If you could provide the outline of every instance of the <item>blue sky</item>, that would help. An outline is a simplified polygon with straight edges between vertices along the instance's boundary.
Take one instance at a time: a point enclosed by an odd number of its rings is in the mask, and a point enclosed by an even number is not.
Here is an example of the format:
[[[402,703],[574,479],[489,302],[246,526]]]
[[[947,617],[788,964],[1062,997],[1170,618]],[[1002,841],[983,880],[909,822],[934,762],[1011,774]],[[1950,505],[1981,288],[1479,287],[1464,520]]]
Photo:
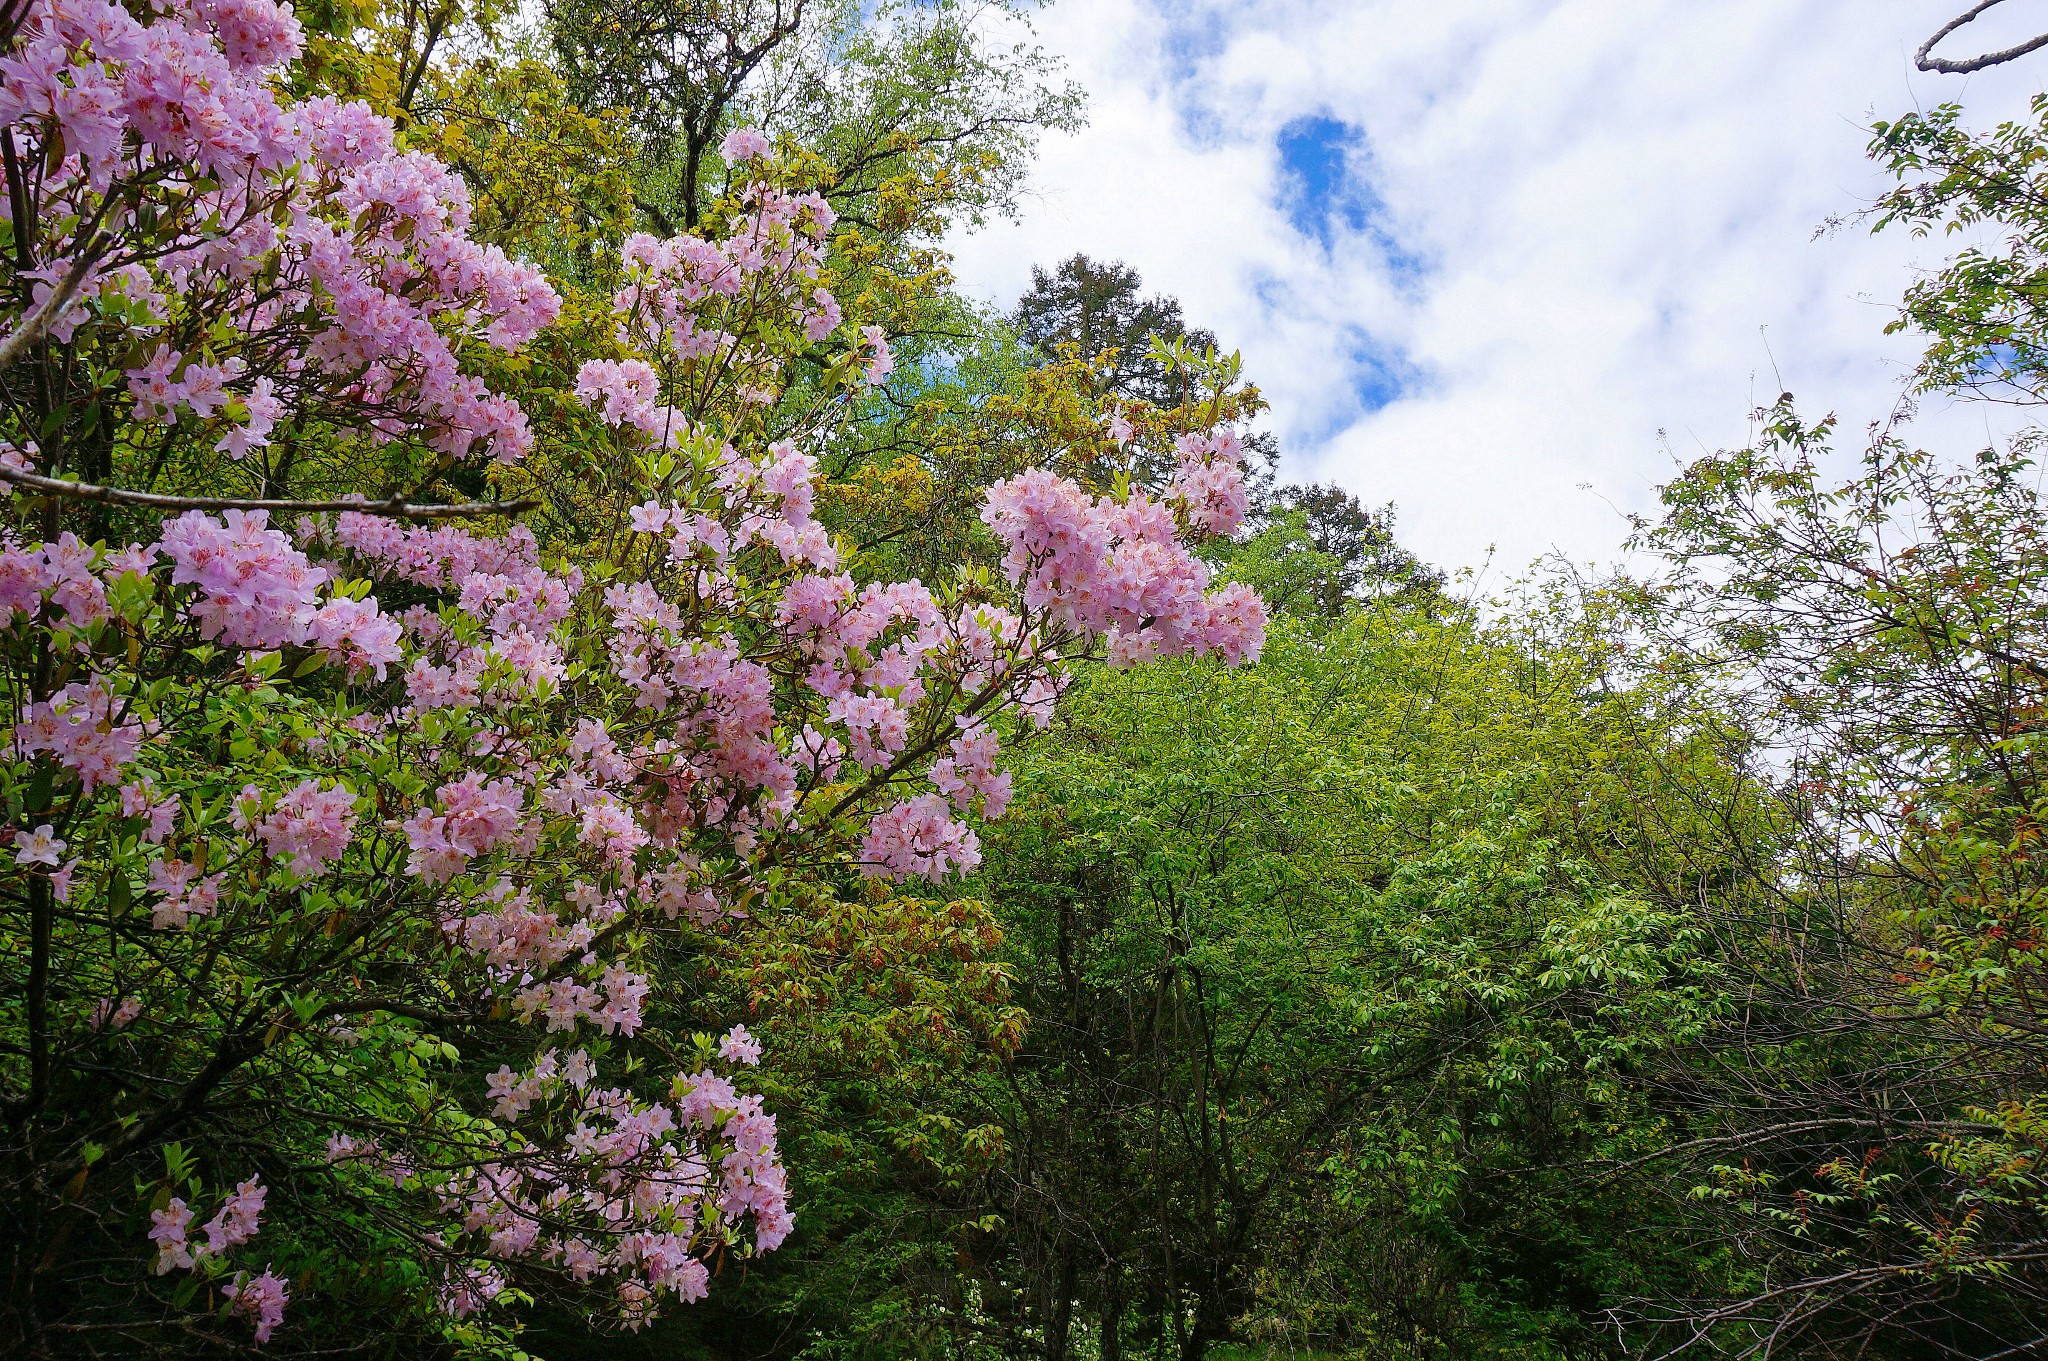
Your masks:
[[[2048,79],[2048,56],[1972,79],[1912,74],[1910,52],[1959,6],[1952,0],[1058,0],[1037,17],[1037,36],[1091,92],[1089,128],[1046,140],[1020,218],[950,242],[968,290],[1007,303],[1028,284],[1029,268],[1078,251],[1126,261],[1246,356],[1247,373],[1271,399],[1290,478],[1336,479],[1371,502],[1397,501],[1410,544],[1439,563],[1511,570],[1556,549],[1583,563],[1616,560],[1630,511],[1648,511],[1675,461],[1745,440],[1750,406],[1787,386],[1852,431],[1892,410],[1912,342],[1880,334],[1889,307],[1931,247],[1908,238],[1816,229],[1866,204],[1884,185],[1862,156],[1868,121],[1959,96],[1976,122],[2014,114]],[[1966,451],[1994,432],[1996,414],[1934,405],[1918,422],[1928,446]],[[2042,7],[2009,5],[1986,16],[1985,45],[2014,36]]]

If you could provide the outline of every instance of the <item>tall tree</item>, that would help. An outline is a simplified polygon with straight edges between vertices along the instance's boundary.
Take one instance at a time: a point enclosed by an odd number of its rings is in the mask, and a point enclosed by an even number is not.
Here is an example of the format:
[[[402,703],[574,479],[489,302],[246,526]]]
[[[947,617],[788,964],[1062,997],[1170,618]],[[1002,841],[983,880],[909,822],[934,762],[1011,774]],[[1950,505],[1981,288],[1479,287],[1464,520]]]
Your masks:
[[[1021,337],[1049,362],[1070,351],[1086,362],[1112,350],[1115,354],[1095,371],[1099,391],[1168,408],[1179,405],[1186,397],[1185,380],[1153,355],[1154,341],[1182,341],[1196,349],[1216,347],[1216,336],[1207,330],[1187,328],[1179,301],[1168,295],[1141,296],[1142,280],[1137,271],[1119,260],[1101,264],[1078,252],[1049,271],[1034,265],[1031,288],[1018,302],[1012,315]]]

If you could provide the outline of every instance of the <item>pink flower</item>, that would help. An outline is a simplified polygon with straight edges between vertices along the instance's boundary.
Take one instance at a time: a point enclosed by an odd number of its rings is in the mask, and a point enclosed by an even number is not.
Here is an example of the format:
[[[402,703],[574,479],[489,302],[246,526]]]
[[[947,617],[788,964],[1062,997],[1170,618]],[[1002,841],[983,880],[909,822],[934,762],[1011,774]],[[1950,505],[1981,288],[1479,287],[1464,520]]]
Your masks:
[[[821,287],[814,290],[812,297],[814,306],[803,313],[804,326],[806,338],[812,342],[823,341],[840,326],[843,316],[842,310],[834,295],[827,289]]]
[[[761,1060],[762,1046],[742,1025],[736,1025],[721,1040],[719,1050],[722,1059],[757,1067]]]
[[[272,857],[286,861],[291,874],[301,878],[316,877],[341,856],[353,836],[355,794],[344,785],[325,791],[308,779],[278,798],[274,809],[254,826]],[[253,786],[244,790],[244,798],[256,792]]]
[[[960,812],[970,812],[978,794],[981,801],[983,815],[992,819],[1001,817],[1010,799],[1011,779],[1009,773],[996,771],[994,764],[1000,748],[994,732],[978,727],[965,731],[951,743],[950,755],[933,763],[930,776],[933,785],[949,797]]]
[[[1264,638],[1265,614],[1254,593],[1240,589],[1208,595],[1208,570],[1175,538],[1173,518],[1167,508],[1139,494],[1124,502],[1092,498],[1070,481],[1036,468],[990,487],[982,517],[1008,546],[1003,565],[1007,576],[1022,588],[1025,604],[1059,622],[1107,639],[1110,663],[1121,666],[1161,656],[1214,652],[1233,661],[1256,656]],[[1188,510],[1197,527],[1225,525],[1239,510],[1235,441],[1218,435],[1199,444],[1202,501]]]
[[[176,424],[176,406],[181,396],[181,388],[173,376],[182,362],[182,354],[160,343],[144,366],[127,372],[129,390],[135,401],[134,414],[140,420]]]
[[[212,915],[217,905],[219,891],[224,875],[218,874],[200,880],[197,865],[174,859],[167,859],[152,863],[148,889],[163,896],[152,912],[152,927],[158,930],[183,929],[192,917]]]
[[[588,360],[579,369],[575,392],[578,399],[598,409],[605,422],[614,426],[631,424],[649,434],[659,433],[666,419],[658,405],[659,381],[651,366],[640,360],[613,361]]]
[[[117,1031],[124,1028],[140,1015],[142,1008],[140,1000],[132,996],[120,999],[118,1003],[113,999],[102,999],[95,1003],[91,1017],[91,1027],[97,1031]]]
[[[654,502],[645,502],[632,507],[629,513],[629,523],[635,532],[660,535],[668,527],[671,516],[669,509]]]
[[[288,1281],[267,1268],[262,1274],[252,1279],[245,1273],[240,1273],[234,1282],[222,1288],[223,1293],[234,1302],[236,1312],[251,1316],[255,1324],[255,1338],[258,1343],[267,1343],[282,1321],[288,1298]]]
[[[267,1189],[254,1177],[240,1184],[224,1203],[215,1217],[202,1227],[208,1239],[205,1251],[216,1254],[248,1241],[259,1232]]]
[[[195,0],[194,13],[215,27],[230,63],[236,67],[261,69],[281,65],[297,56],[303,45],[302,28],[290,9],[267,0]]]
[[[345,662],[353,673],[372,673],[377,680],[384,679],[387,667],[404,659],[399,644],[404,632],[398,621],[384,615],[375,599],[358,600],[342,598],[330,600],[308,619],[304,635],[307,645],[324,650],[333,659]]]
[[[1243,453],[1235,435],[1227,430],[1202,436],[1181,435],[1176,442],[1178,466],[1169,490],[1169,499],[1179,502],[1185,509],[1190,527],[1199,532],[1224,536],[1234,532],[1243,519],[1248,507],[1248,494],[1239,465]]]
[[[394,131],[391,121],[375,114],[361,102],[342,103],[327,95],[299,103],[293,110],[294,117],[306,131],[314,154],[323,162],[340,169],[351,169],[383,160],[392,154]]]
[[[724,159],[729,163],[736,164],[768,155],[772,146],[767,136],[758,130],[750,128],[738,128],[729,132],[723,140],[721,151]]]
[[[190,1269],[196,1262],[186,1236],[193,1215],[182,1198],[172,1198],[164,1209],[151,1211],[152,1227],[148,1236],[158,1249],[158,1258],[154,1267],[155,1274],[162,1275],[176,1268]]]
[[[33,832],[15,832],[14,839],[17,847],[16,862],[21,865],[44,864],[54,868],[59,864],[62,851],[66,848],[66,842],[54,836],[51,824],[39,825]]]
[[[511,779],[486,780],[476,772],[441,787],[436,796],[446,812],[439,815],[423,810],[403,824],[412,851],[407,870],[432,882],[442,882],[460,872],[470,859],[511,841],[523,829],[525,790]]]
[[[274,648],[304,640],[311,622],[319,588],[328,579],[327,571],[312,566],[281,532],[267,528],[267,512],[228,510],[220,521],[195,510],[165,524],[158,548],[173,560],[172,584],[197,587],[197,598],[189,612],[199,621],[201,637],[244,648]]]
[[[883,329],[876,324],[861,327],[861,333],[866,344],[873,352],[862,367],[865,379],[870,386],[879,385],[894,370],[895,362]]]
[[[502,1120],[513,1121],[529,1107],[539,1094],[539,1081],[517,1075],[509,1066],[501,1065],[500,1069],[487,1079],[487,1093],[495,1103],[493,1113]]]
[[[971,830],[953,819],[945,799],[926,793],[892,806],[874,817],[862,841],[862,874],[900,879],[916,876],[937,883],[955,871],[969,874],[980,862],[979,840]]]
[[[72,682],[47,701],[24,706],[22,721],[14,728],[13,743],[22,756],[44,751],[53,752],[63,766],[77,774],[86,791],[118,781],[122,769],[135,759],[147,730],[144,724],[135,721],[115,722],[120,705],[102,677],[94,676],[84,683]]]

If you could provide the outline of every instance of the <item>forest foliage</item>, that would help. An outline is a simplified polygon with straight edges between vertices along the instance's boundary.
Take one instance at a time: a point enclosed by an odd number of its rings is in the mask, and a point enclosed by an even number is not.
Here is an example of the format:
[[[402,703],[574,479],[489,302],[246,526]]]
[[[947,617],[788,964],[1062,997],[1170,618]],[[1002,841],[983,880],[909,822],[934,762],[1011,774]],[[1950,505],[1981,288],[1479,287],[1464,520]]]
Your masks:
[[[0,798],[0,1351],[47,1358],[192,1355],[874,1359],[1852,1357],[1900,1361],[2028,1355],[2048,1332],[2048,727],[2048,525],[2033,430],[1980,449],[1919,449],[1912,405],[2048,393],[2048,105],[1986,132],[1951,105],[1875,125],[1869,152],[1896,179],[1869,224],[1967,244],[1905,289],[1894,327],[1926,345],[1911,391],[1855,440],[1787,393],[1754,415],[1749,443],[1680,468],[1633,530],[1634,574],[1543,566],[1487,595],[1403,548],[1393,516],[1334,485],[1294,484],[1238,356],[1120,261],[1047,261],[1009,309],[963,297],[940,245],[948,231],[1018,211],[1035,139],[1084,115],[1021,4],[828,0],[307,0],[0,2],[6,280],[0,292]]]

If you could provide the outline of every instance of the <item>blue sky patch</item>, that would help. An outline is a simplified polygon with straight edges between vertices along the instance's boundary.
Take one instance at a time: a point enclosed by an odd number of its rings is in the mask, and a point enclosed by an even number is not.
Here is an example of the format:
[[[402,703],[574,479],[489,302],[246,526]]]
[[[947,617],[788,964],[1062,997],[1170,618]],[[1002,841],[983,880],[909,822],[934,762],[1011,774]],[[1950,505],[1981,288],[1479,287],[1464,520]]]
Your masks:
[[[1367,155],[1362,128],[1319,114],[1297,119],[1281,128],[1277,141],[1282,163],[1282,203],[1294,228],[1329,247],[1339,226],[1353,232],[1363,231],[1370,223],[1369,206],[1378,202],[1353,172],[1353,160]]]
[[[1368,413],[1380,410],[1413,390],[1422,377],[1413,363],[1397,350],[1381,346],[1368,340],[1358,345],[1351,353],[1352,389],[1362,410]]]
[[[1373,160],[1370,144],[1362,127],[1320,114],[1295,119],[1282,127],[1276,139],[1281,161],[1281,205],[1296,230],[1332,250],[1340,235],[1366,237],[1377,249],[1396,284],[1412,284],[1428,271],[1423,259],[1400,242],[1392,230],[1389,210],[1372,183]]]

